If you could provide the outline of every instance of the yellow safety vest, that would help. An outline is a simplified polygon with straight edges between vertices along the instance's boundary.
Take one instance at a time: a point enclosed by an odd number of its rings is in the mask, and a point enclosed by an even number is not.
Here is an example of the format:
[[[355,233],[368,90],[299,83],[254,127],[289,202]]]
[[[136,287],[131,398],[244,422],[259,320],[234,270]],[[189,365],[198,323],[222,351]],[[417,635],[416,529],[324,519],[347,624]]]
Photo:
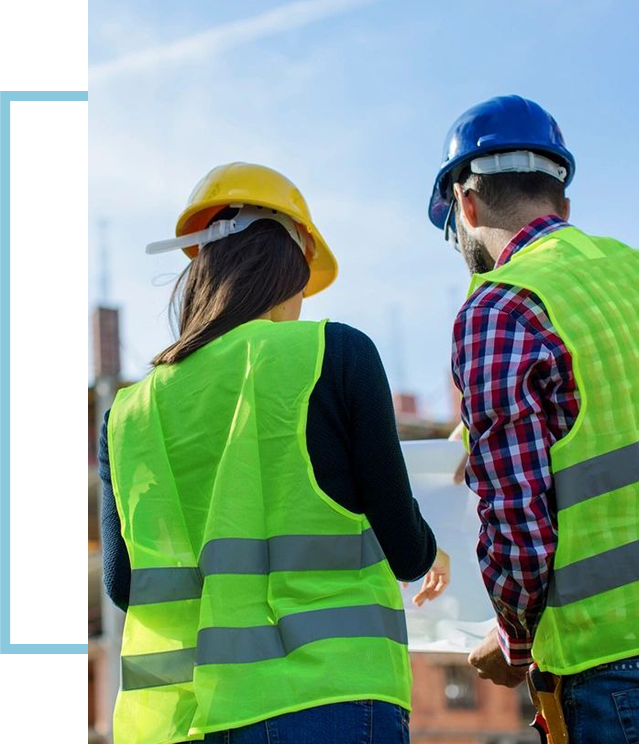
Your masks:
[[[487,281],[529,289],[542,300],[555,329],[570,352],[580,400],[579,416],[568,434],[551,447],[550,453],[558,518],[558,542],[546,605],[534,638],[533,656],[540,668],[561,675],[573,674],[597,665],[639,654],[639,251],[610,238],[590,237],[572,226],[558,230],[526,246],[501,267],[473,278],[470,293]]]
[[[113,487],[133,573],[122,648],[122,681],[114,717],[115,744],[159,744],[202,739],[205,733],[247,725],[283,713],[334,702],[370,698],[388,701],[410,709],[411,676],[403,605],[397,582],[366,517],[343,508],[318,486],[307,450],[305,431],[309,398],[322,369],[325,323],[255,320],[233,329],[176,364],[156,367],[144,380],[119,392],[110,414],[108,430]]]

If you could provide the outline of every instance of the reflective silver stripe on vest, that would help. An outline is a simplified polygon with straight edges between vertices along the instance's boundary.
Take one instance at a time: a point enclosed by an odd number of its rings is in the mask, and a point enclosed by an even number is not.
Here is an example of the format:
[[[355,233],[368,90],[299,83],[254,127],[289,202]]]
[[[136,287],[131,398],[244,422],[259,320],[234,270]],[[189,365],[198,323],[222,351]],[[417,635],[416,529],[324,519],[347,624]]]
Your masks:
[[[197,653],[197,664],[216,664],[247,663],[285,657],[297,648],[316,641],[332,638],[361,637],[382,637],[407,645],[407,633],[404,612],[379,605],[362,605],[318,610],[298,613],[281,618],[276,625],[236,628],[219,627],[202,629],[198,634]]]
[[[264,540],[247,538],[219,538],[209,541],[202,550],[200,561],[200,569],[191,567],[175,567],[134,569],[131,576],[130,605],[137,605],[200,598],[203,575],[218,574],[266,574],[279,571],[346,570],[358,570],[382,561],[385,556],[372,529],[367,529],[362,534],[346,535],[283,535]]]
[[[383,637],[407,646],[407,633],[404,612],[379,605],[362,605],[311,611],[283,617],[277,625],[239,628],[204,628],[199,632],[197,649],[191,648],[172,651],[126,656],[121,659],[122,678],[121,689],[127,691],[188,682],[192,680],[195,664],[247,663],[283,657],[302,646],[315,641],[331,638],[360,637]]]
[[[372,529],[367,529],[362,534],[346,535],[288,535],[276,536],[265,540],[246,538],[217,538],[210,541],[203,548],[199,563],[203,575],[218,574],[266,574],[278,571],[349,570],[358,570],[374,564],[384,559],[384,554]]]
[[[551,578],[547,602],[549,607],[559,607],[612,590],[639,580],[639,540],[576,562],[555,570]]]
[[[558,509],[566,509],[578,503],[611,491],[639,482],[639,442],[638,442],[589,459],[553,473]]]
[[[129,605],[137,605],[161,602],[199,598],[201,594],[202,584],[202,577],[198,568],[190,567],[166,567],[160,568],[133,569],[131,573],[131,581],[129,601]]]
[[[123,656],[121,660],[121,690],[133,690],[189,682],[193,679],[193,670],[195,662],[196,648],[187,648],[179,650],[128,656]]]

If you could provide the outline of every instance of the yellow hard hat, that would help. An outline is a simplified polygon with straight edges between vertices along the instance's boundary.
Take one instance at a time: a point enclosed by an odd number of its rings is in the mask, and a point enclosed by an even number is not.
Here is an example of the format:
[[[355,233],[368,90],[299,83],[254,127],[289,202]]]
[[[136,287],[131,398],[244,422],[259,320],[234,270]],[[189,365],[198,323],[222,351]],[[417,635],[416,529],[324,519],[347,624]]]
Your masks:
[[[195,186],[177,222],[176,229],[177,238],[206,228],[215,214],[230,205],[252,205],[270,208],[287,215],[303,228],[313,244],[315,254],[310,263],[310,278],[304,296],[316,294],[329,286],[336,279],[338,268],[336,259],[312,221],[309,209],[302,195],[292,182],[276,171],[267,167],[248,163],[236,162],[215,167]],[[193,258],[200,248],[191,246],[183,249],[189,258]]]

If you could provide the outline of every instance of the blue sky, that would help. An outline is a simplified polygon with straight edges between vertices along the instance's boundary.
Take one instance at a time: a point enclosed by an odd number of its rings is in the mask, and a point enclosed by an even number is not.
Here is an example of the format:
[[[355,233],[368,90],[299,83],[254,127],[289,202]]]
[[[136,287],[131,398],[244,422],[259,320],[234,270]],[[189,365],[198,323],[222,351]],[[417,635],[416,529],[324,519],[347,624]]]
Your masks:
[[[257,162],[279,169],[299,186],[308,202],[315,221],[340,262],[340,276],[331,289],[305,302],[303,318],[329,317],[359,327],[376,341],[392,384],[418,393],[430,414],[445,416],[449,405],[447,382],[452,320],[469,284],[466,267],[427,219],[426,205],[441,157],[442,140],[453,119],[466,108],[493,95],[516,93],[536,100],[556,117],[578,165],[570,192],[573,223],[594,234],[609,234],[637,246],[634,210],[639,149],[638,45],[639,5],[629,0],[513,0],[428,2],[413,0],[306,0],[300,2],[245,0],[240,3],[92,0],[90,18],[90,302],[98,300],[98,219],[109,219],[111,301],[122,306],[124,376],[134,379],[146,374],[148,360],[171,341],[166,309],[172,283],[187,261],[180,252],[150,257],[143,252],[147,242],[173,236],[175,220],[193,186],[212,166],[235,160]]]

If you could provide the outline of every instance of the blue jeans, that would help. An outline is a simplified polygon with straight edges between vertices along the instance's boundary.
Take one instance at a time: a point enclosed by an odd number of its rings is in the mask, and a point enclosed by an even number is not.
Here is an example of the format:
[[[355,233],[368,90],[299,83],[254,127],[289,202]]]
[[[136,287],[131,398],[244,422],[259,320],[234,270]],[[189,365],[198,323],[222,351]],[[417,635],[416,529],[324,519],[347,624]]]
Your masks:
[[[261,722],[240,728],[206,734],[203,742],[207,744],[409,744],[409,712],[400,706],[376,700],[360,700],[323,705],[273,717]]]
[[[563,708],[569,735],[569,744],[639,744],[639,655],[631,658],[601,665],[575,675],[563,677]]]

